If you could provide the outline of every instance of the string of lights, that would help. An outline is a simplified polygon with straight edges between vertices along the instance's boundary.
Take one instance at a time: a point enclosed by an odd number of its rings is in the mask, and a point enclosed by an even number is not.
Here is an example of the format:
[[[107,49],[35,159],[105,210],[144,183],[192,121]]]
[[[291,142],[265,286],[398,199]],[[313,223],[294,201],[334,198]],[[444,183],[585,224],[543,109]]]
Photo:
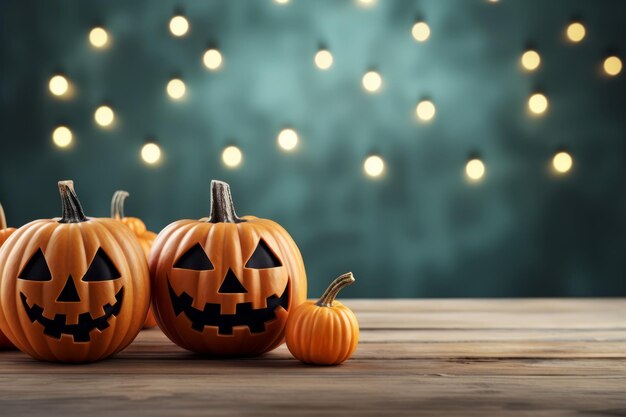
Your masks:
[[[64,74],[53,74],[49,80],[48,87],[51,94],[57,99],[73,99],[73,82]],[[544,117],[549,108],[549,99],[543,91],[532,91],[526,103],[528,114],[531,118]],[[362,75],[361,83],[365,93],[374,95],[382,92],[384,88],[384,77],[376,68],[370,68]],[[109,103],[103,103],[94,110],[94,121],[101,129],[114,129],[116,116],[114,110]],[[465,176],[469,183],[478,183],[486,176],[486,165],[480,158],[473,156],[465,164]],[[542,62],[541,54],[535,48],[524,50],[520,58],[520,70],[531,74],[539,70]],[[382,155],[373,154],[365,157],[363,161],[363,171],[370,178],[379,178],[385,173],[385,163]],[[564,175],[571,171],[574,163],[572,155],[565,150],[560,150],[552,156],[551,163],[554,174]],[[281,130],[277,135],[277,145],[286,152],[296,151],[300,138],[295,128],[289,127]],[[435,119],[437,111],[435,103],[427,97],[418,102],[415,108],[416,120],[420,123],[430,123]],[[91,29],[88,35],[89,44],[96,50],[101,50],[111,47],[111,38],[106,28],[101,25]],[[209,72],[223,70],[224,58],[221,51],[215,47],[209,47],[202,56],[202,63]],[[53,143],[60,149],[69,149],[74,141],[74,134],[68,125],[59,125],[54,128],[52,134]],[[145,164],[156,165],[162,158],[162,149],[154,140],[148,140],[141,149],[140,155]],[[169,30],[172,36],[181,38],[188,34],[191,26],[189,20],[184,15],[177,13],[169,20]],[[243,151],[235,145],[229,145],[222,151],[222,161],[227,168],[237,168],[243,163]],[[572,21],[565,29],[565,39],[572,44],[577,44],[583,41],[587,35],[585,25],[580,21]],[[314,65],[321,71],[331,71],[334,61],[333,53],[325,46],[320,46],[313,58]],[[175,102],[183,99],[187,91],[186,83],[178,76],[169,80],[165,89],[168,96]],[[427,42],[431,35],[431,29],[427,22],[420,19],[411,27],[410,34],[417,43]],[[605,57],[601,65],[606,76],[615,77],[621,73],[623,64],[619,56],[611,55]],[[359,5],[366,8],[375,6],[377,0],[356,0]],[[291,0],[273,0],[279,6],[289,5]],[[500,0],[486,0],[491,3],[498,3]]]

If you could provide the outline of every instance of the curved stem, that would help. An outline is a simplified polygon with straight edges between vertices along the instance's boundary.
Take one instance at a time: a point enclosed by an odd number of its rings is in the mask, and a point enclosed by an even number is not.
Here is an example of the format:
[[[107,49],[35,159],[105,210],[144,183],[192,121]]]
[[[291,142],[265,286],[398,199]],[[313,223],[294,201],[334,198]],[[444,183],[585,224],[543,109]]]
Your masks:
[[[224,222],[231,223],[238,223],[246,221],[239,218],[236,214],[230,190],[230,185],[222,181],[212,180],[211,183],[211,210],[208,222],[213,223],[220,223]]]
[[[315,304],[321,307],[332,307],[334,301],[340,291],[345,287],[355,282],[355,279],[351,271],[340,276],[333,281],[329,286],[324,293],[320,298]]]
[[[0,230],[6,229],[7,228],[7,224],[5,214],[2,206],[0,203]]]
[[[61,197],[63,214],[59,223],[80,223],[88,220],[84,214],[82,207],[74,191],[73,181],[69,180],[64,181],[59,181],[58,186]]]
[[[112,198],[111,205],[111,218],[116,219],[120,219],[124,218],[124,203],[125,199],[129,196],[128,192],[123,190],[119,190],[114,193]]]

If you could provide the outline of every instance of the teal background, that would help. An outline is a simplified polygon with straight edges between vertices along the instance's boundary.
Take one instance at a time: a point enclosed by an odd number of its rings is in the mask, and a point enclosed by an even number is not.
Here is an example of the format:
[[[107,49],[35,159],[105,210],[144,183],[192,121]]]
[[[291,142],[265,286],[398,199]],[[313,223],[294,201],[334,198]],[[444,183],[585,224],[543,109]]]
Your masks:
[[[344,292],[344,297],[537,296],[626,296],[625,72],[612,79],[601,74],[601,63],[608,53],[618,53],[624,62],[626,2],[620,1],[579,1],[503,0],[495,5],[481,0],[410,1],[381,0],[372,8],[361,8],[352,0],[294,0],[282,7],[269,0],[153,1],[4,1],[0,3],[0,197],[11,225],[21,225],[33,219],[61,215],[56,180],[73,179],[88,216],[107,216],[111,194],[117,189],[128,189],[127,214],[141,217],[156,232],[175,219],[208,216],[210,179],[230,182],[239,214],[252,214],[281,222],[299,244],[307,266],[310,296],[319,295],[330,279],[348,270],[354,271],[358,283]],[[48,79],[57,71],[66,74],[77,90],[71,100],[54,99],[47,90]],[[553,153],[564,147],[575,157],[571,174],[558,178],[548,169]],[[469,185],[462,174],[466,160],[477,153],[488,167],[484,182]],[[144,165],[138,154],[146,138],[155,138],[163,149],[163,161],[156,167]],[[362,174],[362,160],[371,153],[379,153],[386,161],[385,177],[373,181]],[[276,147],[276,133],[289,125],[301,134],[297,152],[287,154]],[[70,150],[55,149],[49,136],[59,122],[70,125],[76,141]],[[527,115],[526,98],[539,89],[550,99],[550,110],[540,119]],[[93,110],[105,101],[116,111],[117,123],[112,130],[102,130],[93,123]],[[99,52],[88,45],[87,33],[95,24],[105,25],[112,39],[111,48]],[[223,70],[213,73],[202,67],[202,55],[209,44],[216,44],[225,58]],[[221,150],[231,142],[243,149],[244,161],[240,168],[231,170],[221,164]],[[422,98],[430,98],[437,106],[437,116],[431,124],[417,123],[413,109]],[[519,56],[530,45],[543,57],[540,69],[528,75],[519,69]],[[587,26],[587,38],[576,46],[564,41],[565,26],[576,17]],[[381,94],[365,94],[360,78],[370,67],[381,72],[384,82]],[[167,23],[177,10],[189,18],[191,30],[185,38],[171,37]],[[184,102],[172,102],[165,93],[166,82],[176,74],[188,85]],[[318,71],[312,59],[321,43],[334,54],[332,70]],[[418,17],[430,24],[431,38],[423,45],[412,40],[411,27]]]

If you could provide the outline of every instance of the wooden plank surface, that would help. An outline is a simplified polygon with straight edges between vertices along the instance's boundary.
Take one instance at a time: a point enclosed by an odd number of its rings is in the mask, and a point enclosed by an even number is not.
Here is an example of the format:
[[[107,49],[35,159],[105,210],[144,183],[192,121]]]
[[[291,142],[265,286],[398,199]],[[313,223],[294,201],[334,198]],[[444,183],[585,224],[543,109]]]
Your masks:
[[[475,416],[626,416],[626,299],[473,300],[346,300],[359,319],[362,330],[360,344],[353,359],[338,367],[314,367],[303,365],[292,358],[284,346],[259,358],[240,360],[216,360],[189,353],[175,346],[158,330],[143,331],[130,347],[112,359],[89,365],[61,365],[38,362],[19,352],[0,352],[0,416],[60,415],[71,416],[141,415],[152,416],[193,415],[314,416],[327,415],[350,416],[400,415]]]

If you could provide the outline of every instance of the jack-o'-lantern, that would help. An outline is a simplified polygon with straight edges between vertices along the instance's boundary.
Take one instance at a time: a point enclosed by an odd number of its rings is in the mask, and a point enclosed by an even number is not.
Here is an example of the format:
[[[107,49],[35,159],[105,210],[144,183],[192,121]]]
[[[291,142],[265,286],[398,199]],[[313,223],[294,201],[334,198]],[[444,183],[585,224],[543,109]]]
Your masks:
[[[127,227],[113,219],[86,218],[70,181],[60,181],[59,186],[63,210],[62,218],[36,220],[18,229],[0,250],[0,328],[14,345],[37,359],[66,362],[89,362],[107,357],[125,348],[138,334],[146,316],[149,304],[149,278],[145,255],[132,233]]]
[[[289,311],[306,300],[306,276],[303,262],[296,244],[284,228],[272,221],[251,216],[237,217],[234,208],[228,184],[218,181],[211,181],[211,217],[198,220],[180,220],[168,225],[156,238],[149,259],[153,296],[153,309],[159,326],[170,339],[183,348],[200,353],[228,356],[252,356],[264,353],[280,345],[284,339],[284,329]]]
[[[128,191],[118,190],[113,195],[111,203],[111,218],[120,221],[126,225],[132,230],[144,252],[147,260],[151,246],[157,235],[153,232],[147,230],[145,224],[141,219],[134,217],[126,217],[124,214],[124,201],[129,195]],[[152,312],[150,309],[144,323],[143,328],[151,328],[156,326],[157,324]]]
[[[17,229],[7,227],[5,215],[2,205],[0,203],[0,248],[7,239],[8,239],[10,235],[14,233]],[[0,330],[0,349],[9,349],[14,347],[2,332]]]

